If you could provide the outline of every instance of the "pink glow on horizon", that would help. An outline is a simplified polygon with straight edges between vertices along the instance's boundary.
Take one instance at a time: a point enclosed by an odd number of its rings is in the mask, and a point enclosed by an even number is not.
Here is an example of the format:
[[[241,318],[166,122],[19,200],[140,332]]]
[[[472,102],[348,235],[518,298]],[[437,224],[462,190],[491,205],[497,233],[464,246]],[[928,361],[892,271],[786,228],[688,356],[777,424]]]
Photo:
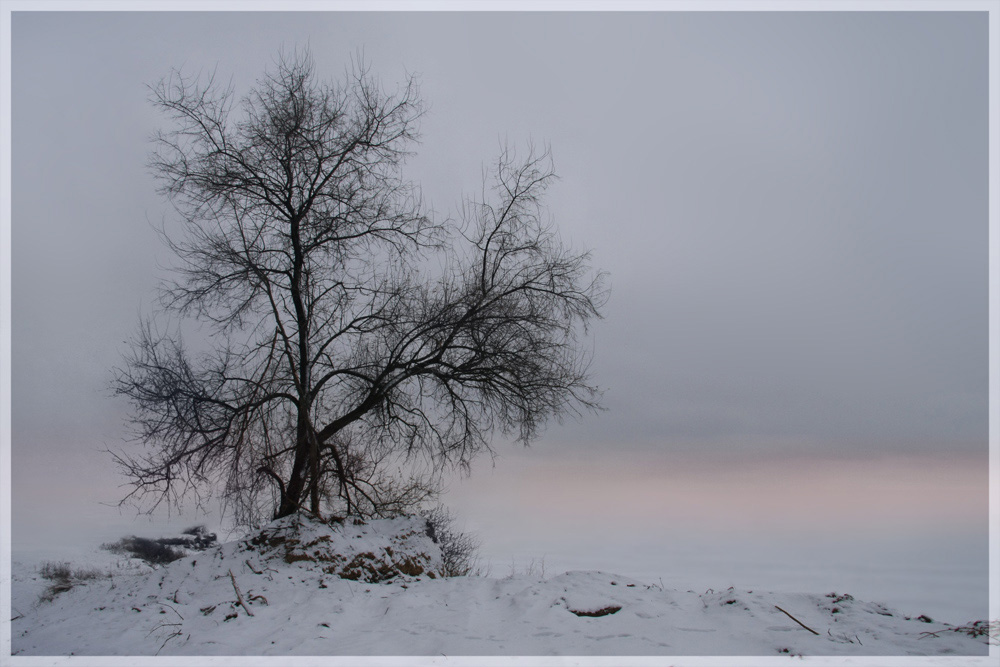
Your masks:
[[[891,532],[898,531],[985,530],[988,512],[988,466],[969,457],[918,456],[819,460],[774,457],[760,460],[723,463],[669,458],[610,462],[606,457],[583,458],[572,461],[548,459],[530,451],[499,462],[493,472],[479,471],[452,489],[457,507],[502,501],[507,511],[529,517],[543,507],[547,516],[565,524],[586,523],[593,519],[666,523],[696,528],[766,531],[785,529],[808,532],[838,530]]]

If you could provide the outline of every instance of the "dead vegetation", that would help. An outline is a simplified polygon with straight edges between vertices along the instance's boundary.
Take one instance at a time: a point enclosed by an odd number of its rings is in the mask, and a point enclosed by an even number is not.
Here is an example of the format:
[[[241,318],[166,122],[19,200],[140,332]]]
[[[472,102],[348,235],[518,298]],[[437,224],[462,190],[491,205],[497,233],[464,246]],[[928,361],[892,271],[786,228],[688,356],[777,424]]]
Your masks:
[[[75,569],[67,562],[45,562],[39,568],[39,574],[42,578],[52,581],[39,598],[44,602],[50,602],[59,594],[67,591],[80,583],[96,579],[109,577],[109,574],[93,568],[81,569]]]
[[[301,563],[316,563],[325,574],[349,580],[370,583],[379,583],[401,578],[413,578],[424,576],[433,579],[445,574],[440,568],[435,569],[432,555],[406,548],[401,543],[420,534],[414,531],[393,536],[392,540],[396,547],[387,545],[376,551],[368,550],[355,553],[339,553],[335,549],[331,535],[304,537],[302,533],[302,524],[298,521],[276,529],[266,529],[249,540],[247,545],[250,550],[258,551],[265,559],[277,558],[288,564]],[[322,522],[335,532],[344,530],[342,521]],[[351,525],[362,526],[366,524],[362,522]]]
[[[114,553],[140,559],[152,566],[164,565],[184,557],[188,551],[203,551],[216,544],[216,533],[209,533],[203,524],[185,529],[179,537],[148,538],[133,536],[127,536],[115,542],[102,544],[101,549]]]
[[[964,634],[974,638],[978,638],[985,637],[987,642],[993,645],[1000,645],[1000,620],[989,621],[985,620],[980,620],[961,626],[956,626],[950,627],[934,632],[922,632],[920,638],[937,637],[946,632],[954,632]]]
[[[568,610],[577,616],[582,617],[600,617],[616,613],[623,608],[619,605],[610,605],[600,609],[594,610],[577,610],[570,608]]]

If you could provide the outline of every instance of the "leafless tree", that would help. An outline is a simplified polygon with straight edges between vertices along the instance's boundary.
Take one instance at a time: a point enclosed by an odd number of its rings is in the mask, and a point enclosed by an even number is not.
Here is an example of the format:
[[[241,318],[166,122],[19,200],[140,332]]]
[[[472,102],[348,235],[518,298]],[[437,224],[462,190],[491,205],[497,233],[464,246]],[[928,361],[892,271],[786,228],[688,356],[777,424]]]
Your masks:
[[[476,454],[490,450],[491,434],[498,431],[528,444],[547,419],[597,407],[598,393],[588,380],[587,361],[578,349],[578,333],[598,312],[607,294],[601,273],[590,270],[588,255],[565,248],[543,215],[539,200],[553,176],[548,156],[532,154],[522,161],[503,149],[481,200],[465,202],[458,222],[436,223],[424,212],[417,188],[401,176],[402,163],[415,142],[422,105],[413,79],[390,94],[360,65],[337,87],[318,82],[309,54],[282,57],[237,105],[232,90],[173,73],[153,88],[152,101],[173,123],[156,137],[151,166],[184,223],[184,232],[163,235],[178,260],[175,279],[163,285],[161,303],[174,322],[193,320],[210,325],[211,353],[190,354],[179,335],[145,320],[115,376],[115,391],[131,400],[140,453],[114,455],[133,485],[127,499],[179,500],[186,495],[220,492],[237,523],[249,524],[301,510],[380,516],[413,508],[434,494],[442,470],[467,466]]]

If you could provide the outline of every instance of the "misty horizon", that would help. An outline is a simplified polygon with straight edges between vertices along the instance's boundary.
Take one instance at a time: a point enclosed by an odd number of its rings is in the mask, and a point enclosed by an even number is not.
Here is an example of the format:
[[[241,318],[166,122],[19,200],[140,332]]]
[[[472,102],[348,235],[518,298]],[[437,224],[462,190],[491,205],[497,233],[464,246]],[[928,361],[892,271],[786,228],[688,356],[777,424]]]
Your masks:
[[[550,567],[601,569],[703,583],[714,570],[728,583],[751,577],[761,585],[826,583],[838,576],[876,594],[987,616],[998,604],[989,551],[990,435],[990,235],[990,125],[989,12],[42,12],[18,11],[11,14],[10,351],[11,551],[48,553],[132,534],[155,535],[206,520],[222,532],[231,527],[213,499],[202,516],[192,503],[145,518],[115,505],[127,491],[106,450],[133,451],[126,425],[130,407],[108,389],[140,317],[157,313],[156,288],[173,260],[155,230],[178,219],[146,167],[151,137],[163,125],[146,88],[178,68],[191,73],[214,71],[242,96],[282,50],[308,44],[320,79],[338,82],[360,52],[388,91],[415,72],[428,108],[420,120],[420,142],[404,167],[436,220],[455,219],[463,199],[481,190],[483,171],[502,145],[550,147],[557,179],[542,201],[563,241],[610,275],[611,298],[581,344],[606,410],[549,422],[528,450],[497,435],[468,478],[453,475],[442,499],[483,542],[483,553],[501,575],[510,563],[546,558]],[[615,526],[613,536],[594,534],[595,526]],[[907,578],[886,576],[895,562]],[[915,592],[924,572],[929,592]]]

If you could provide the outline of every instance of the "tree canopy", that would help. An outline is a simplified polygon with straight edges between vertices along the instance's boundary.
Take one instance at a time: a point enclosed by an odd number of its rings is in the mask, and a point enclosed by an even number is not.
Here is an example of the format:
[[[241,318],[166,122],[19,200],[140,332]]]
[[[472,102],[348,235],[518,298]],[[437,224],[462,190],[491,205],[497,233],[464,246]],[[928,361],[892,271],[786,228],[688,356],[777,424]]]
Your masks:
[[[529,444],[547,419],[598,407],[599,392],[590,380],[578,337],[608,297],[603,274],[589,267],[589,254],[566,248],[544,214],[540,199],[554,177],[549,155],[501,150],[479,200],[465,201],[457,220],[436,220],[423,207],[418,188],[404,177],[401,167],[415,144],[423,108],[415,79],[388,93],[362,65],[336,85],[319,81],[309,55],[281,58],[238,103],[232,90],[174,73],[152,88],[152,103],[168,117],[170,126],[156,136],[150,166],[183,222],[183,231],[163,235],[178,260],[172,279],[163,284],[160,303],[170,323],[191,319],[208,325],[211,352],[189,353],[176,327],[145,320],[115,376],[115,390],[132,402],[132,421],[142,451],[115,455],[133,486],[128,498],[178,501],[187,494],[220,494],[236,523],[251,524],[299,510],[383,516],[416,507],[435,493],[441,471],[468,466],[477,454],[490,450],[494,432]]]

